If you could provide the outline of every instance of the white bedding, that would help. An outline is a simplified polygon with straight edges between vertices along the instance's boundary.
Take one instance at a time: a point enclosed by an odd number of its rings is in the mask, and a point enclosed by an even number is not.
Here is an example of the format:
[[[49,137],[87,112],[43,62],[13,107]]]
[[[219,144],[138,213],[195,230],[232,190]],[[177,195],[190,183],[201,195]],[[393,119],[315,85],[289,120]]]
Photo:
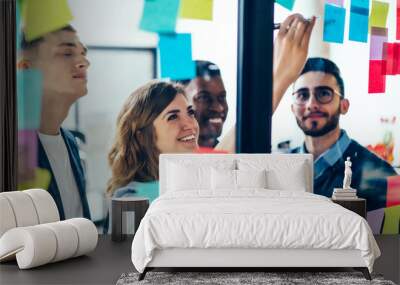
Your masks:
[[[222,191],[211,193],[193,191],[173,192],[164,194],[154,201],[141,222],[132,244],[132,261],[136,269],[141,273],[152,258],[155,249],[175,248],[270,248],[279,249],[283,248],[298,249],[358,249],[371,273],[374,261],[381,254],[366,220],[354,213],[332,202],[328,198],[306,192],[257,189],[249,189],[237,191]]]

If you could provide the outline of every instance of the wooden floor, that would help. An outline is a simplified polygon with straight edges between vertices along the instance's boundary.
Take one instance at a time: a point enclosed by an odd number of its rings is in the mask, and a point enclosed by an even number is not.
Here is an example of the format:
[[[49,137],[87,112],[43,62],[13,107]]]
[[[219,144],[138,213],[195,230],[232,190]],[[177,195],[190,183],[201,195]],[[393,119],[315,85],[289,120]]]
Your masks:
[[[111,235],[100,235],[96,249],[87,255],[50,264],[27,270],[19,270],[15,261],[0,264],[0,285],[45,284],[115,284],[122,273],[131,272],[135,270],[131,261],[131,247],[133,236],[122,242],[111,242]]]
[[[374,266],[374,273],[379,273],[384,275],[385,279],[391,280],[397,284],[400,284],[400,235],[381,235],[379,236],[375,236],[375,238],[381,251],[381,257],[376,260]]]
[[[110,236],[105,235],[101,235],[96,250],[86,256],[84,256],[27,270],[19,270],[16,261],[0,264],[0,285],[13,284],[111,284],[115,284],[121,274],[135,271],[130,257],[132,236],[123,242],[116,243],[111,241]],[[391,280],[400,285],[400,235],[393,235],[389,236],[375,236],[382,253],[382,256],[375,262],[374,273],[378,273],[383,274],[385,279]],[[279,269],[283,271],[293,271],[300,270],[311,271],[315,270],[326,271],[339,271],[340,268],[322,269],[294,269]],[[342,268],[340,270],[352,270]],[[279,271],[276,268],[272,271]]]

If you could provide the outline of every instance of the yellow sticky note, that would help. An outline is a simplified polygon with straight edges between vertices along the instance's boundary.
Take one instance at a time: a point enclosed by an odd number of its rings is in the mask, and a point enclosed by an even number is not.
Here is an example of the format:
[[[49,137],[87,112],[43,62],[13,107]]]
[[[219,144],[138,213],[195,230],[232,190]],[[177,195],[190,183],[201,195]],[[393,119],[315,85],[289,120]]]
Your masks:
[[[212,20],[213,14],[213,0],[181,0],[179,18],[191,19]]]
[[[371,27],[375,27],[386,28],[387,19],[389,7],[389,3],[378,1],[372,1],[372,5],[370,19],[369,26]]]
[[[49,171],[47,169],[37,168],[36,167],[35,174],[35,178],[31,180],[22,182],[18,184],[18,190],[23,190],[35,188],[38,188],[47,190],[50,184],[51,179],[51,175]]]
[[[399,234],[400,232],[400,205],[396,206],[390,207],[384,209],[385,216],[384,217],[384,223],[382,233],[385,234]]]
[[[25,10],[23,14],[25,22],[25,31],[26,39],[30,41],[40,37],[48,33],[59,29],[68,25],[73,18],[72,14],[68,5],[67,0],[26,0],[25,5]]]

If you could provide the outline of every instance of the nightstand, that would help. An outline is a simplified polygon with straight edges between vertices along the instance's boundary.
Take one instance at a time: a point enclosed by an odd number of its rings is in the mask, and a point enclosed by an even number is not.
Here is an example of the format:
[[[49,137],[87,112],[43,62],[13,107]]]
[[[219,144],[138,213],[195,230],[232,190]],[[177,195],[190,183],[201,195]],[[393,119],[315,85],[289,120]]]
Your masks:
[[[354,199],[342,199],[338,200],[334,199],[330,199],[335,203],[338,204],[345,208],[350,210],[358,214],[364,218],[366,219],[366,200],[362,198],[358,198]]]
[[[142,197],[122,197],[120,198],[112,198],[112,209],[111,218],[112,222],[111,226],[112,230],[112,241],[122,241],[126,239],[127,227],[131,225],[127,225],[129,218],[127,217],[134,213],[134,230],[133,235],[137,230],[141,221],[145,214],[149,206],[149,199]]]

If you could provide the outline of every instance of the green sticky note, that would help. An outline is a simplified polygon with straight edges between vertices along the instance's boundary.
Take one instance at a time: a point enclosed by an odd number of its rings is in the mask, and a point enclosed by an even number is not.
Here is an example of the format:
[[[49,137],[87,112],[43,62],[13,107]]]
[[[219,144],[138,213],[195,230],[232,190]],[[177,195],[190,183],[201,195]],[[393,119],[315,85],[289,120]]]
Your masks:
[[[213,0],[181,0],[180,7],[180,12],[179,16],[180,18],[191,19],[212,20],[213,14]]]
[[[40,124],[41,108],[41,102],[43,90],[42,87],[42,74],[39,70],[31,69],[25,70],[17,70],[17,96],[18,118],[18,130],[31,130],[38,129]]]
[[[20,183],[17,185],[18,190],[34,189],[37,188],[41,189],[48,190],[51,180],[51,176],[50,172],[46,169],[38,168],[36,168],[35,174],[35,178],[31,180]]]
[[[400,205],[396,206],[390,207],[384,209],[385,216],[384,219],[384,223],[382,233],[385,234],[399,234],[400,232],[400,227],[399,229],[400,221]]]
[[[145,0],[142,16],[140,23],[140,29],[152,32],[161,33],[175,33],[176,21],[178,16],[179,8],[179,0]]]
[[[389,7],[389,3],[377,1],[372,1],[372,5],[370,19],[369,26],[371,27],[375,27],[386,28],[387,19]]]
[[[72,14],[68,5],[67,0],[25,0],[25,10],[23,14],[25,18],[25,29],[26,39],[30,41],[40,37],[48,33],[59,29],[64,27],[68,25],[73,18]]]
[[[294,5],[295,0],[275,0],[275,2],[288,9],[288,10],[292,10]]]

